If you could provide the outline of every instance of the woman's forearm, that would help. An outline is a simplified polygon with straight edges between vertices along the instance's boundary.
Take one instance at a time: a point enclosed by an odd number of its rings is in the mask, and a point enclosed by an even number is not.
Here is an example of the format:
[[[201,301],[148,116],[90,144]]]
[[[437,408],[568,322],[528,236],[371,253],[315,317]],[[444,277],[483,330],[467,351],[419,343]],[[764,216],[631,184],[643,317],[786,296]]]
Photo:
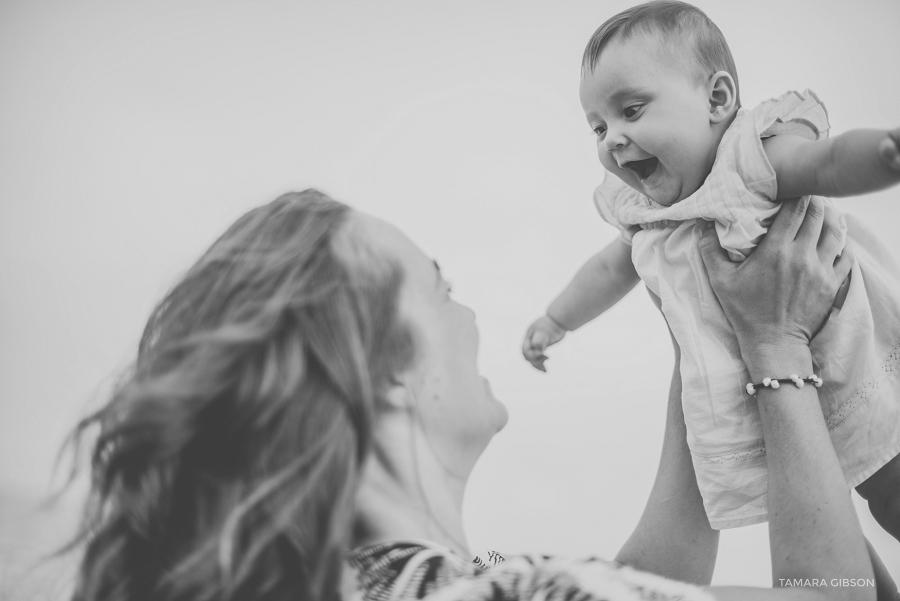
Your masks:
[[[815,386],[807,384],[800,388],[789,382],[775,389],[759,385],[756,395],[766,447],[768,474],[768,506],[774,587],[771,599],[819,599],[875,601],[875,586],[840,586],[845,579],[856,584],[873,579],[872,568],[850,499],[849,492],[828,433]],[[753,254],[740,264],[731,263],[710,226],[704,228],[699,248],[713,290],[737,338],[742,357],[754,384],[767,378],[783,378],[795,374],[804,378],[814,372],[808,345],[832,309],[836,295],[853,266],[853,248],[843,246],[837,215],[819,198],[806,198],[785,201],[766,235]],[[760,593],[735,589],[713,590],[720,599],[757,599]],[[788,147],[776,144],[767,149],[782,157]]]
[[[669,394],[666,428],[658,471],[645,509],[633,533],[618,554],[616,561],[646,571],[674,579],[707,586],[712,578],[718,546],[719,533],[710,527],[699,491],[687,442],[682,403],[682,385],[680,373],[680,351],[673,337],[675,362]],[[651,293],[654,302],[659,306],[659,299]]]
[[[872,568],[867,556],[866,547],[850,498],[850,494],[825,425],[815,387],[810,384],[798,389],[794,384],[784,384],[778,389],[759,387],[757,397],[767,452],[769,525],[774,586],[783,586],[786,580],[802,579],[811,582],[827,580],[819,591],[833,598],[848,599],[875,599],[875,587],[834,587],[827,583],[852,579],[856,582],[873,578]],[[755,383],[765,377],[784,378],[794,373],[804,378],[813,372],[811,356],[805,345],[753,349],[749,354],[748,368]]]

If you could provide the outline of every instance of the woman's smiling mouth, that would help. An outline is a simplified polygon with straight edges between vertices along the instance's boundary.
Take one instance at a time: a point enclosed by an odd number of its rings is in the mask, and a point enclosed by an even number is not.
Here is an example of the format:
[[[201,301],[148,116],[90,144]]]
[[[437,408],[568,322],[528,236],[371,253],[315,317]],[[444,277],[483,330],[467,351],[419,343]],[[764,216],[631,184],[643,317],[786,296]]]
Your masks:
[[[626,162],[622,166],[622,167],[633,171],[638,176],[641,181],[648,179],[656,170],[659,164],[659,160],[655,157],[651,157],[646,159]]]

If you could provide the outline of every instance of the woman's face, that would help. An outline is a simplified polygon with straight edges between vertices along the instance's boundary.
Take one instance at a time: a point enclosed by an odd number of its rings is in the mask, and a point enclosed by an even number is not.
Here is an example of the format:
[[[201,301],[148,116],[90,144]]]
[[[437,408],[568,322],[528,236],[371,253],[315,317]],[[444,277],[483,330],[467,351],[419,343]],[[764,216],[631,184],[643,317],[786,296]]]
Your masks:
[[[370,247],[390,254],[404,269],[404,280],[400,296],[400,314],[414,328],[416,344],[416,360],[404,379],[422,429],[438,458],[454,474],[466,476],[494,434],[506,425],[507,409],[493,396],[487,380],[478,373],[477,362],[479,338],[474,311],[451,298],[450,288],[434,260],[428,257],[396,227],[367,215],[354,213],[358,234],[368,236]]]

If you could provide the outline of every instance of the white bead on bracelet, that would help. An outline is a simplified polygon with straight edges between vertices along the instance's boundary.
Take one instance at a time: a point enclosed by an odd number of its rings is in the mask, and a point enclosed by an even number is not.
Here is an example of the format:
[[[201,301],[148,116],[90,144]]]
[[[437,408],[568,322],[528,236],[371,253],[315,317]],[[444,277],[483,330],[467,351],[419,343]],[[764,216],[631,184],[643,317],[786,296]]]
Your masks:
[[[766,387],[774,389],[778,389],[782,383],[792,383],[798,388],[802,388],[805,383],[811,383],[817,388],[821,387],[824,381],[821,377],[812,374],[806,378],[800,378],[797,374],[793,374],[786,378],[777,379],[768,377],[763,378],[762,382],[757,384],[749,383],[746,386],[747,393],[751,395],[755,395],[758,387]]]

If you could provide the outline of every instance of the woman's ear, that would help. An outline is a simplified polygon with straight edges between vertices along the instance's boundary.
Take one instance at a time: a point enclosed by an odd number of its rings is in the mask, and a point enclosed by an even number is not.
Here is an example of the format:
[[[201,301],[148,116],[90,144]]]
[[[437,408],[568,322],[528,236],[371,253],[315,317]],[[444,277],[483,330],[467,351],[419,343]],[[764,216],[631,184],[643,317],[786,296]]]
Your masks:
[[[710,111],[710,123],[717,124],[724,122],[734,113],[737,103],[737,91],[735,81],[731,74],[725,71],[718,71],[711,76],[708,82]]]
[[[388,411],[405,412],[410,410],[413,406],[411,375],[405,373],[391,376],[389,380],[387,388],[382,396],[384,402]]]

